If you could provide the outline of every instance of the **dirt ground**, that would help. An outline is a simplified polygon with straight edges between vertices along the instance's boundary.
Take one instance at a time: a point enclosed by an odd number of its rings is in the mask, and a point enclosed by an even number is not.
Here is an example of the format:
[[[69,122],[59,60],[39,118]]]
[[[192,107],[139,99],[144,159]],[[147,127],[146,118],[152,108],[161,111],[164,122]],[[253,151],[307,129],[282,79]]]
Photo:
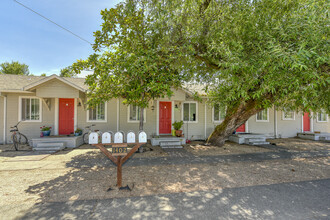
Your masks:
[[[290,151],[309,151],[326,150],[330,150],[330,143],[328,142],[316,141],[303,139],[297,138],[284,138],[280,139],[270,139],[266,140],[269,141],[271,143],[276,144],[276,146],[282,147],[287,149]]]
[[[116,180],[116,167],[109,165],[107,167],[94,165],[93,167],[83,165],[91,159],[104,158],[105,156],[97,149],[87,145],[75,149],[63,150],[38,161],[5,162],[7,160],[16,156],[23,155],[27,151],[10,151],[4,146],[0,152],[0,220],[2,212],[19,217],[23,215],[38,202],[55,202],[81,200],[139,196],[185,192],[190,192],[237,187],[303,181],[330,178],[330,157],[287,160],[289,159],[263,161],[259,162],[243,162],[199,164],[167,165],[151,166],[147,164],[140,166],[123,166],[123,185],[127,184],[134,189],[130,191],[119,191],[115,189],[108,192],[109,187],[115,188]],[[230,142],[221,148],[215,149],[211,146],[205,147],[199,142],[194,142],[184,148],[194,154],[204,155],[246,153],[265,151],[269,151],[263,148],[240,145],[237,149]],[[159,147],[152,147],[147,145],[151,148],[142,154],[135,154],[134,157],[166,156],[165,152]],[[293,149],[301,150],[304,145],[315,145],[305,149],[323,149],[319,146],[319,142],[297,141],[291,139],[287,142],[295,146],[301,146]],[[283,143],[278,140],[278,145]],[[79,168],[74,168],[77,163]],[[326,150],[329,146],[325,145]]]
[[[184,149],[193,154],[198,156],[207,155],[221,155],[238,154],[251,153],[264,152],[268,152],[272,150],[256,146],[246,145],[245,144],[241,145],[238,144],[233,142],[227,141],[226,141],[224,145],[220,147],[216,146],[209,145],[209,146],[205,145],[205,142],[201,141],[194,141],[184,146]]]

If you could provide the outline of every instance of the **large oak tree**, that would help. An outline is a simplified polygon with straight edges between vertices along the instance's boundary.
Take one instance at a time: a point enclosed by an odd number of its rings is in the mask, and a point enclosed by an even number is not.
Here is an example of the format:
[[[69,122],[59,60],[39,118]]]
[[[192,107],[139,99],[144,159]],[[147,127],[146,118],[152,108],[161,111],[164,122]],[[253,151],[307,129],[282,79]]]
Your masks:
[[[116,7],[102,12],[104,21],[101,31],[95,33],[96,38],[94,47],[99,53],[91,56],[85,63],[85,67],[94,69],[95,73],[87,79],[93,99],[100,100],[121,96],[126,97],[127,103],[134,103],[147,108],[147,104],[143,97],[147,94],[157,94],[149,97],[154,98],[169,93],[172,85],[180,85],[172,79],[189,79],[204,83],[211,104],[226,106],[226,115],[224,121],[216,127],[208,140],[217,145],[223,144],[226,137],[248,120],[251,116],[264,109],[274,106],[280,109],[289,109],[299,111],[317,111],[324,110],[330,113],[329,40],[329,3],[325,0],[181,0],[164,1],[143,0],[127,0]],[[105,48],[106,52],[101,52],[101,48]]]
[[[205,83],[211,104],[219,104],[227,108],[225,120],[215,128],[208,141],[221,146],[228,136],[253,115],[264,109],[274,106],[280,109],[290,109],[298,111],[326,111],[330,114],[329,37],[329,2],[324,0],[197,0],[191,1],[177,0],[170,3],[158,3],[159,11],[167,13],[165,25],[173,28],[169,30],[168,39],[169,43],[175,45],[186,60],[185,70],[191,73],[194,79]]]

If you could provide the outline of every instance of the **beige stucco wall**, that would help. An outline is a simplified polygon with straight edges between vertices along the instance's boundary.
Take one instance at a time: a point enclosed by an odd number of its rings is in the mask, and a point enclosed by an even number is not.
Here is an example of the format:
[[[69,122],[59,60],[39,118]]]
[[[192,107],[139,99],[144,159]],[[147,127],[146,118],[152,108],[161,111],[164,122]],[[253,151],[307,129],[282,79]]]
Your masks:
[[[117,123],[116,117],[117,113],[117,104],[116,100],[111,100],[107,102],[107,122],[87,122],[87,118],[88,110],[84,110],[83,106],[76,107],[77,109],[77,127],[82,129],[89,125],[93,124],[97,125],[92,129],[97,129],[101,131],[101,132],[110,131],[110,130],[114,132],[116,131]]]
[[[40,135],[40,127],[43,126],[49,126],[54,127],[54,112],[55,100],[51,98],[51,109],[49,110],[44,106],[46,105],[42,103],[41,107],[42,109],[42,121],[40,122],[26,122],[22,121],[19,125],[18,127],[21,132],[26,135],[29,139],[32,138],[39,137]],[[16,125],[19,119],[19,112],[18,114],[19,108],[19,97],[22,96],[32,96],[34,95],[16,94],[8,94],[7,97],[7,126],[6,128],[7,132],[7,136],[6,134],[7,141],[11,142],[10,138],[11,134],[9,131],[11,126],[12,126]]]
[[[76,89],[56,79],[54,79],[47,82],[36,87],[36,95],[39,97],[53,98],[57,97],[62,98],[79,98],[79,90]]]
[[[117,106],[117,100],[114,99],[107,102],[107,122],[87,122],[87,117],[88,111],[82,106],[75,105],[77,116],[76,127],[83,128],[92,124],[96,124],[95,128],[103,132],[111,130],[116,133],[117,129],[117,116],[119,116],[118,121],[118,129],[126,132],[130,130],[137,132],[139,131],[139,122],[128,122],[128,106],[121,103],[124,99],[119,99],[119,112]],[[172,121],[178,121],[182,120],[183,103],[186,101],[195,101],[188,97],[185,92],[178,89],[170,99],[165,98],[150,102],[150,106],[146,111],[146,122],[143,127],[149,138],[158,133],[157,129],[158,111],[158,101],[171,101],[173,110],[174,117]],[[213,122],[212,107],[206,104],[204,98],[203,102],[196,102],[198,107],[197,123],[190,122],[184,124],[182,129],[185,136],[190,139],[203,139],[209,136],[218,124]],[[55,117],[55,98],[51,98],[51,108],[49,111],[42,101],[42,122],[23,122],[19,125],[19,129],[30,138],[39,137],[40,133],[40,127],[45,125],[54,127]],[[73,88],[69,88],[61,82],[54,80],[43,86],[37,88],[37,93],[43,90],[42,94],[46,97],[51,97],[56,93],[56,97],[65,98],[75,96],[82,98],[84,101],[84,94]],[[295,120],[283,120],[283,115],[282,111],[276,111],[277,118],[278,134],[279,137],[294,137],[299,132],[301,132],[302,117],[302,113],[295,113]],[[17,94],[7,93],[7,104],[8,114],[6,130],[7,132],[7,140],[10,140],[10,126],[14,125],[18,122],[19,96],[35,96],[35,94]],[[248,132],[255,133],[262,133],[271,137],[274,136],[274,108],[269,108],[269,122],[257,122],[255,114],[248,121],[247,126]],[[330,122],[328,117],[328,122],[317,122],[315,112],[313,122],[313,131],[330,132]],[[3,140],[3,97],[0,97],[0,144]],[[205,125],[206,127],[206,136],[205,133]],[[47,89],[49,85],[49,92]],[[72,93],[68,95],[65,93]],[[77,99],[77,103],[80,101]]]
[[[260,133],[264,134],[268,136],[274,136],[274,111],[273,107],[268,109],[269,113],[268,122],[257,122],[256,119],[256,115],[254,115],[248,119],[248,132],[253,133]]]
[[[330,133],[330,119],[328,114],[327,121],[328,122],[318,122],[316,116],[317,118],[317,113],[314,113],[313,122],[313,130],[316,131],[325,132]]]
[[[295,114],[294,120],[284,120],[283,117],[283,111],[277,111],[278,136],[280,138],[294,137],[297,136],[297,133],[302,131],[302,114],[300,113],[295,112],[294,114]]]
[[[4,97],[0,97],[0,143],[3,144],[4,142],[4,137],[3,133],[4,129],[3,130],[4,126]]]

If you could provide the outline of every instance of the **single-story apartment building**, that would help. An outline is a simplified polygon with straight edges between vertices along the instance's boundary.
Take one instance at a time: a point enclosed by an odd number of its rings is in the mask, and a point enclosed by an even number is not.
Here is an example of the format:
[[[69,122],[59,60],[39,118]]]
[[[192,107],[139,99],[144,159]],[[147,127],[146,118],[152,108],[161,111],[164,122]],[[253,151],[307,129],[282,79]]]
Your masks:
[[[82,128],[95,123],[95,128],[102,132],[109,131],[115,132],[120,130],[126,132],[130,130],[138,132],[139,128],[139,109],[135,106],[129,106],[122,104],[123,99],[113,99],[96,107],[93,111],[86,108],[86,93],[88,88],[84,83],[84,78],[67,78],[54,75],[50,76],[33,76],[0,74],[0,143],[11,143],[10,127],[20,121],[19,130],[29,138],[35,138],[40,136],[40,126],[52,126],[52,135],[66,135],[72,133],[77,128]],[[181,89],[175,90],[173,97],[151,101],[149,108],[144,110],[144,129],[149,137],[170,134],[173,122],[183,120],[183,132],[187,139],[204,139],[208,137],[216,126],[223,120],[223,113],[220,107],[211,107],[206,103],[207,98],[203,92],[200,85],[191,85]],[[315,131],[330,132],[330,124],[326,113],[312,113],[313,118],[300,112],[283,112],[272,108],[263,111],[253,116],[236,131],[239,132],[261,133],[271,137],[294,137],[299,132],[311,132]],[[202,102],[195,101],[192,96],[196,91],[202,95]]]

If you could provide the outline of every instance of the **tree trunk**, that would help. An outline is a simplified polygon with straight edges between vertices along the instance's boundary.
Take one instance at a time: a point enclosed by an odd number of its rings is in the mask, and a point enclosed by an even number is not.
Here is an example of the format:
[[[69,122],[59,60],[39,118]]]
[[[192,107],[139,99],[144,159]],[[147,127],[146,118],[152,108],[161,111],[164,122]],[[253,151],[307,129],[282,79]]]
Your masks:
[[[140,108],[140,117],[139,126],[139,130],[142,131],[143,130],[144,120],[144,113],[143,115],[144,111],[144,108]]]
[[[225,118],[223,122],[215,128],[215,129],[209,137],[207,141],[207,143],[211,143],[214,145],[221,146],[225,143],[225,139],[234,132],[237,128],[243,124],[253,115],[262,110],[263,109],[257,109],[256,106],[256,101],[252,100],[251,100],[246,103],[240,103],[237,105],[231,106],[227,109],[227,113]]]

